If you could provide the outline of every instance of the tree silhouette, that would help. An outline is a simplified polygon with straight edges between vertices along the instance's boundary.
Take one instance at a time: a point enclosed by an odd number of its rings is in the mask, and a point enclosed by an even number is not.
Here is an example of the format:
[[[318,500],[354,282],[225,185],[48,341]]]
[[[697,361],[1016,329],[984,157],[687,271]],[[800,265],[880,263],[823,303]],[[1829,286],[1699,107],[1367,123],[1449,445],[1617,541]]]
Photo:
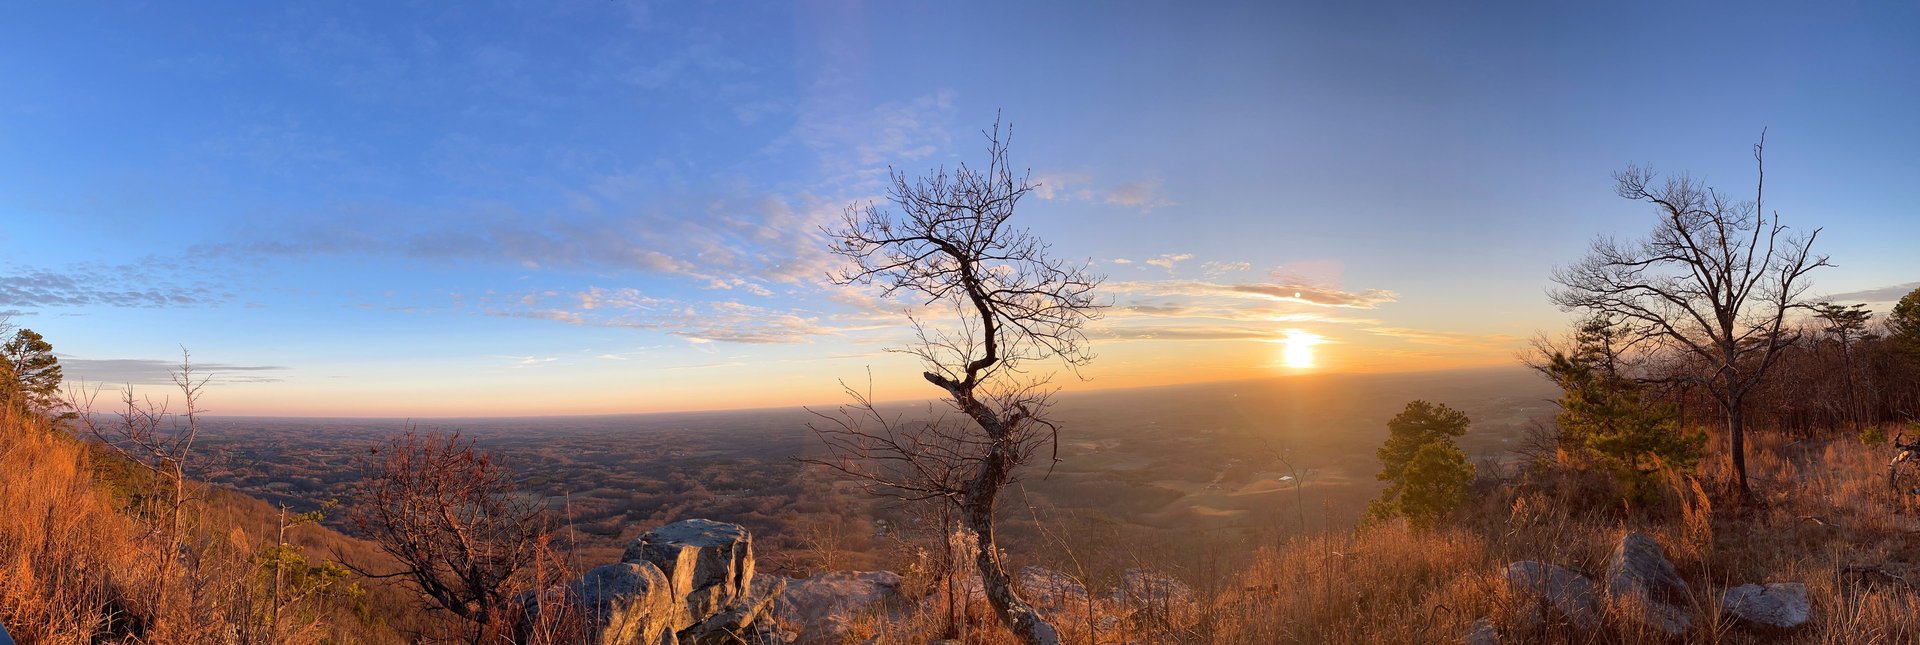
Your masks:
[[[11,381],[1,386],[6,389],[7,398],[29,410],[42,414],[50,414],[66,405],[59,392],[63,378],[62,369],[50,343],[40,334],[30,329],[20,328],[0,348],[0,359],[6,363],[0,370]],[[5,330],[4,321],[0,321],[0,332]]]
[[[1829,264],[1827,257],[1811,253],[1820,229],[1804,237],[1795,236],[1761,208],[1764,191],[1763,141],[1753,147],[1759,177],[1753,202],[1737,201],[1682,174],[1656,186],[1656,173],[1633,165],[1614,176],[1618,195],[1655,206],[1661,220],[1646,238],[1625,244],[1607,236],[1596,239],[1581,262],[1554,271],[1551,300],[1562,308],[1618,320],[1661,349],[1692,355],[1704,368],[1683,376],[1712,395],[1725,419],[1738,495],[1747,498],[1743,403],[1782,352],[1799,338],[1785,326],[1787,312],[1807,306],[1801,297],[1808,287],[1807,273]]]
[[[889,199],[898,211],[888,211],[871,204],[850,206],[841,227],[830,231],[832,252],[847,259],[852,267],[830,277],[838,284],[878,285],[884,297],[897,294],[953,307],[953,326],[938,329],[910,316],[917,342],[901,351],[921,359],[924,379],[939,389],[958,419],[939,413],[916,423],[882,413],[866,394],[847,388],[852,401],[813,429],[834,458],[811,460],[861,482],[872,493],[910,500],[942,500],[955,506],[978,546],[974,559],[989,601],[1004,624],[1027,643],[1058,643],[1057,631],[1017,594],[995,543],[994,514],[999,494],[1045,444],[1057,445],[1057,426],[1047,417],[1052,391],[1048,376],[1028,374],[1029,363],[1059,359],[1070,371],[1092,360],[1082,327],[1101,312],[1093,293],[1102,278],[1088,272],[1086,263],[1072,264],[1050,256],[1048,244],[1009,223],[1020,200],[1035,188],[1029,174],[1015,175],[1006,157],[1011,134],[997,123],[988,131],[989,157],[984,170],[963,165],[913,180],[893,171]]]

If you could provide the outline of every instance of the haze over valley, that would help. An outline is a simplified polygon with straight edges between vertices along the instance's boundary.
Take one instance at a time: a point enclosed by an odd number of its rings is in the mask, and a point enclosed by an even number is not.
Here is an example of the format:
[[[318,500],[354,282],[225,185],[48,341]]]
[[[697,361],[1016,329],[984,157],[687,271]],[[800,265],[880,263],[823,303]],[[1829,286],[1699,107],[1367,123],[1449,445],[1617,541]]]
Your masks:
[[[1196,532],[1227,543],[1350,525],[1384,484],[1375,480],[1374,450],[1385,435],[1385,421],[1410,399],[1441,400],[1470,414],[1475,424],[1460,444],[1475,461],[1513,462],[1528,425],[1549,420],[1554,409],[1552,384],[1520,367],[1481,370],[1274,378],[1225,383],[1116,390],[1064,396],[1057,409],[1063,431],[1058,464],[1022,481],[1007,528],[1016,540],[1036,540],[1032,514],[1072,532],[1100,532],[1129,539],[1141,558],[1196,562],[1206,545],[1190,541]],[[597,553],[617,554],[638,530],[694,514],[749,526],[778,552],[799,553],[804,535],[830,521],[848,538],[876,530],[874,521],[907,522],[900,507],[870,500],[856,489],[808,471],[794,458],[820,450],[807,425],[820,420],[802,408],[607,416],[483,419],[345,419],[221,417],[209,422],[203,435],[210,458],[195,469],[196,477],[305,512],[328,499],[346,499],[357,476],[353,465],[407,424],[469,436],[515,470],[519,489],[565,507],[583,542]],[[897,404],[900,414],[925,413],[923,405]]]

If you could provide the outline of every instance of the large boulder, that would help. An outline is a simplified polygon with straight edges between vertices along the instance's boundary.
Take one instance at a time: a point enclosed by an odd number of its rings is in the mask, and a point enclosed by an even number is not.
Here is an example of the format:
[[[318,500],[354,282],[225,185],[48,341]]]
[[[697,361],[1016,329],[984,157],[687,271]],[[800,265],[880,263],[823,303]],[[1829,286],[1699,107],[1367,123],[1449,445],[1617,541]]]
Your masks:
[[[768,620],[760,620],[770,614],[774,601],[782,595],[788,580],[779,576],[757,576],[751,583],[747,592],[713,615],[683,631],[679,639],[683,645],[735,645],[783,642],[791,640],[774,632]]]
[[[858,572],[850,571],[835,571],[789,582],[773,604],[773,613],[784,625],[798,629],[795,644],[806,645],[841,642],[851,630],[854,620],[864,614],[887,611],[904,600],[900,589],[903,579],[897,574],[885,571]]]
[[[586,629],[585,640],[602,645],[655,645],[675,642],[675,634],[671,624],[678,603],[666,575],[650,563],[623,563],[596,566],[577,580],[523,600],[527,603],[530,629],[540,624],[540,615],[570,604],[579,611]]]
[[[1770,583],[1765,585],[1747,584],[1725,590],[1720,600],[1722,611],[1742,621],[1759,626],[1781,629],[1796,628],[1808,622],[1812,613],[1805,585],[1801,583]]]
[[[675,631],[684,630],[713,616],[747,594],[754,576],[754,563],[749,532],[743,526],[702,519],[690,519],[659,527],[641,536],[627,547],[621,561],[629,563],[650,563],[659,568],[671,582],[673,592],[682,600],[673,622]]]
[[[1623,537],[1610,558],[1607,572],[1608,592],[1617,610],[1628,619],[1669,636],[1681,635],[1690,629],[1698,618],[1691,604],[1691,590],[1666,557],[1662,546],[1652,538],[1637,532],[1630,532]]]
[[[1630,532],[1622,538],[1610,559],[1607,572],[1608,592],[1617,610],[1627,618],[1669,636],[1677,636],[1691,629],[1698,616],[1692,606],[1689,587],[1666,557],[1662,546],[1652,538],[1637,532]]]
[[[1582,574],[1567,568],[1536,561],[1522,561],[1509,564],[1506,574],[1509,590],[1527,606],[1522,612],[1521,624],[1531,627],[1543,624],[1550,614],[1576,630],[1589,631],[1599,627],[1602,610],[1594,583]]]

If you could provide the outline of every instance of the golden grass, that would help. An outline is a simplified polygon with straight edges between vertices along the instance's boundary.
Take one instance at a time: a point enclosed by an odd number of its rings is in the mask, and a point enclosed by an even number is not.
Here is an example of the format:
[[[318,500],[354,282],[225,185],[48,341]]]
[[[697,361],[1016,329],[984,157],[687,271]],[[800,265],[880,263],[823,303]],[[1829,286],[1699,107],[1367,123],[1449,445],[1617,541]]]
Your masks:
[[[1528,603],[1508,592],[1503,571],[1510,561],[1539,560],[1579,570],[1599,581],[1614,545],[1629,530],[1658,538],[1691,590],[1701,623],[1681,641],[1703,643],[1841,643],[1920,642],[1920,499],[1892,491],[1885,482],[1886,449],[1847,438],[1800,442],[1761,432],[1750,438],[1749,473],[1755,499],[1743,505],[1731,500],[1724,454],[1710,454],[1696,471],[1666,476],[1661,502],[1632,509],[1617,503],[1604,476],[1554,468],[1477,491],[1475,499],[1441,529],[1423,532],[1392,522],[1342,534],[1298,537],[1259,549],[1246,567],[1196,582],[1198,611],[1177,617],[1123,602],[1079,603],[1055,619],[1068,643],[1454,643],[1476,619],[1489,618],[1511,642],[1644,642],[1657,639],[1614,611],[1600,630],[1576,631],[1560,626],[1521,631]],[[107,459],[37,419],[0,410],[0,622],[24,643],[252,641],[259,608],[258,572],[250,553],[270,531],[271,508],[242,495],[202,490],[184,569],[164,576],[157,563],[166,542],[143,522],[136,467]],[[279,642],[398,642],[397,631],[444,631],[413,609],[405,591],[379,586],[370,602],[313,604],[294,627],[273,633]],[[1814,622],[1792,633],[1773,633],[1740,626],[1717,609],[1720,591],[1738,584],[1783,581],[1805,582],[1814,608]],[[941,626],[938,601],[923,601],[861,619],[852,636],[906,643],[929,641]],[[380,556],[364,543],[309,525],[291,533],[317,559],[338,551],[376,567]],[[1011,643],[977,599],[967,613],[969,643]]]
[[[1480,490],[1449,524],[1429,532],[1414,531],[1403,523],[1385,523],[1342,534],[1298,537],[1258,550],[1249,566],[1215,580],[1193,581],[1202,590],[1200,620],[1187,626],[1129,620],[1135,608],[1104,606],[1105,616],[1055,616],[1068,643],[1456,643],[1476,619],[1486,618],[1500,628],[1504,642],[1609,643],[1883,643],[1920,642],[1920,501],[1892,491],[1885,482],[1887,450],[1846,437],[1814,443],[1762,432],[1749,438],[1748,468],[1754,500],[1746,505],[1733,502],[1724,452],[1709,455],[1695,472],[1667,474],[1659,502],[1629,509],[1604,476],[1554,467]],[[1510,562],[1536,559],[1582,571],[1604,589],[1605,562],[1621,538],[1631,530],[1657,538],[1690,588],[1697,626],[1681,639],[1666,639],[1637,626],[1619,607],[1609,608],[1598,630],[1579,631],[1564,625],[1525,626],[1533,603],[1510,592],[1503,573]],[[1806,583],[1814,614],[1811,624],[1786,634],[1739,625],[1717,607],[1721,591],[1743,583],[1796,582]],[[856,636],[880,635],[889,642],[924,642],[933,636],[938,618],[919,611],[902,618],[870,617],[856,629]],[[969,642],[1011,643],[980,606]]]
[[[1660,504],[1630,509],[1608,501],[1606,486],[1581,473],[1551,471],[1527,481],[1488,488],[1448,527],[1424,534],[1393,523],[1342,536],[1299,539],[1261,554],[1242,575],[1242,589],[1221,594],[1212,605],[1212,629],[1201,637],[1167,639],[1196,642],[1448,642],[1458,639],[1478,617],[1492,620],[1512,642],[1662,642],[1613,610],[1598,631],[1516,629],[1526,604],[1507,591],[1504,566],[1518,560],[1540,560],[1580,570],[1602,584],[1607,557],[1626,531],[1641,531],[1658,539],[1692,590],[1691,602],[1703,621],[1680,641],[1704,643],[1802,642],[1811,643],[1915,642],[1920,639],[1920,523],[1912,496],[1896,495],[1885,483],[1885,448],[1865,446],[1850,438],[1798,443],[1777,435],[1750,437],[1749,473],[1755,501],[1744,505],[1731,502],[1724,454],[1710,455],[1698,472],[1669,475]],[[1740,583],[1805,582],[1814,610],[1814,622],[1794,632],[1781,633],[1742,626],[1718,610],[1719,593]]]
[[[154,506],[164,503],[155,492],[170,490],[141,468],[79,441],[41,419],[0,406],[0,621],[19,642],[54,644],[108,642],[179,643],[234,642],[316,643],[402,642],[386,624],[390,617],[418,615],[390,589],[376,589],[375,605],[357,594],[321,594],[284,606],[279,624],[267,623],[270,575],[265,574],[257,557],[273,533],[273,510],[255,499],[194,485],[188,534],[181,536],[179,565],[164,571],[161,556],[172,542],[156,529]],[[316,561],[337,548],[362,555],[370,551],[354,540],[313,525],[292,529],[290,541]]]
[[[48,643],[81,643],[137,628],[159,634],[196,630],[156,611],[153,605],[157,551],[142,541],[140,528],[116,510],[111,497],[94,486],[91,459],[84,447],[64,437],[39,419],[26,417],[0,405],[0,489],[0,620],[21,641]]]

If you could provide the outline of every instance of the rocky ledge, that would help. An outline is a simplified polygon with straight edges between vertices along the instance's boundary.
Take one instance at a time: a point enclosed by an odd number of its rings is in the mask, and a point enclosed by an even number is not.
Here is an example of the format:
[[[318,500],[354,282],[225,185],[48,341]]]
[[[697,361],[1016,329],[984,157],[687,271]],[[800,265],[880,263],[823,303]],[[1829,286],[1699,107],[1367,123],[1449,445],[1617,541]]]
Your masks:
[[[523,629],[536,629],[542,613],[564,608],[578,610],[586,631],[581,640],[605,645],[763,645],[789,642],[792,636],[778,633],[765,618],[786,584],[784,578],[755,579],[750,533],[742,526],[694,518],[666,525],[645,533],[628,546],[621,561],[593,568],[576,581],[521,598],[529,619]]]

